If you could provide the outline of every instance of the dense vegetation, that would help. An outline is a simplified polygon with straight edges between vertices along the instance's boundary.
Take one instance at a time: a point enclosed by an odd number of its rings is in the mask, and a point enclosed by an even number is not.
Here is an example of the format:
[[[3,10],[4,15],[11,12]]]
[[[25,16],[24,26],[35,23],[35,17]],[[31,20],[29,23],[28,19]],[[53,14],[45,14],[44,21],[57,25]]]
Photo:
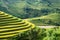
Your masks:
[[[60,40],[60,27],[57,26],[56,28],[46,29],[42,28],[44,29],[42,29],[38,27],[34,28],[35,29],[30,30],[18,35],[13,37],[7,40]]]

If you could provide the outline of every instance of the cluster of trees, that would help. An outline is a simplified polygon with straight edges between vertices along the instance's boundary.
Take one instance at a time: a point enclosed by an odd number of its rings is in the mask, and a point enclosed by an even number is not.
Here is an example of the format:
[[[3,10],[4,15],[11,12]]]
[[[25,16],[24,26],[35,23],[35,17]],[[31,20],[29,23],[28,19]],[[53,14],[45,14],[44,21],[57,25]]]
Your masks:
[[[26,13],[27,16],[28,14],[27,18],[38,17],[45,15],[47,15],[51,13],[52,11],[49,9],[43,9],[39,10],[30,8],[24,8],[24,10]]]
[[[47,19],[41,19],[43,23],[50,25],[60,26],[60,23],[53,21],[55,20]]]

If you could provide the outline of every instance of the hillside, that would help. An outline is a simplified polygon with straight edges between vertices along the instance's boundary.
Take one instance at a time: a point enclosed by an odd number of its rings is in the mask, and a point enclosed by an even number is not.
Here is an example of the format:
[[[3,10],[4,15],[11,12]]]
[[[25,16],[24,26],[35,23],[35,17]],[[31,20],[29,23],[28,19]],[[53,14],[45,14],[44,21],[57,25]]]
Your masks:
[[[60,14],[58,13],[51,13],[51,14],[44,16],[33,18],[25,19],[33,23],[38,26],[39,25],[53,25],[60,26]]]
[[[60,0],[0,0],[0,40],[60,40]]]

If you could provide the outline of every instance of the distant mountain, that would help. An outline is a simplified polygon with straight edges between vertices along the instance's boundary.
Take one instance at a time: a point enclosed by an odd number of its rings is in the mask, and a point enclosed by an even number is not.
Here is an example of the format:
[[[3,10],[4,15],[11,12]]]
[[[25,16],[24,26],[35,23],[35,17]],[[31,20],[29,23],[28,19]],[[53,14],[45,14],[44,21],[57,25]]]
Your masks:
[[[1,1],[3,4],[4,5],[10,8],[12,7],[18,8],[16,9],[20,8],[19,9],[23,8],[27,6],[28,7],[38,8],[39,6],[39,9],[45,7],[43,8],[48,7],[46,8],[51,7],[57,8],[60,7],[59,3],[60,5],[60,0],[1,0]],[[21,5],[21,6],[17,6],[20,5]],[[58,4],[58,5],[57,6],[57,4]],[[23,5],[24,6],[22,6],[22,5]],[[13,8],[13,9],[14,9],[15,8]]]
[[[0,10],[7,12],[10,12],[8,13],[18,17],[24,18],[26,18],[26,15],[28,14],[32,15],[30,14],[34,15],[34,13],[29,14],[31,13],[29,13],[31,10],[28,11],[28,13],[26,12],[27,10],[25,9],[30,9],[31,8],[33,10],[37,10],[48,9],[52,11],[51,9],[55,9],[56,8],[60,9],[60,0],[56,1],[58,0],[0,0],[0,7],[1,5],[0,9],[1,8]],[[3,10],[2,8],[6,9],[7,10]],[[30,16],[33,17],[35,16]],[[28,16],[27,18],[29,18]],[[42,12],[42,14],[43,14],[43,13]],[[40,16],[40,15],[39,14],[39,16]],[[21,17],[21,16],[22,16],[23,17]]]

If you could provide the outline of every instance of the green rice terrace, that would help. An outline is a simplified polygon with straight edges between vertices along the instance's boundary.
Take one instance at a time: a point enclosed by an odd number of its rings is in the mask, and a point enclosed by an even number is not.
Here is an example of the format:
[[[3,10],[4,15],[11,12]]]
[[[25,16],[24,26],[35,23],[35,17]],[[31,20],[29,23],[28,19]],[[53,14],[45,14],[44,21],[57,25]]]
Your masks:
[[[28,22],[16,17],[12,16],[0,11],[0,39],[4,39],[14,36],[18,35],[18,34],[31,29],[35,27],[34,24]]]

